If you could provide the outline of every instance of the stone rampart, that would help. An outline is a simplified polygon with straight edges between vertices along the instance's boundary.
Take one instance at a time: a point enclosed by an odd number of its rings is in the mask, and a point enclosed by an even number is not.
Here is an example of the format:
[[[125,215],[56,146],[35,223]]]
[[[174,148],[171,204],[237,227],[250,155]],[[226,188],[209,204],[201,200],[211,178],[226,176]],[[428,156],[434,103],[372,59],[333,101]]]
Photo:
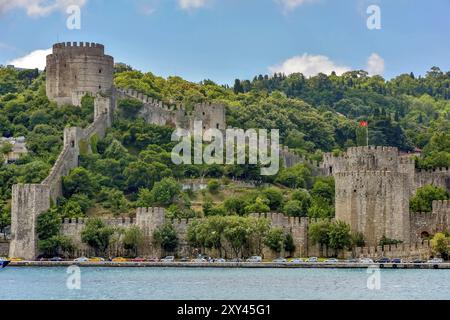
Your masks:
[[[421,241],[425,238],[427,238],[438,232],[443,232],[450,231],[450,201],[446,200],[447,201],[433,201],[432,212],[426,212],[412,213],[410,214],[411,228],[411,238],[413,242]]]

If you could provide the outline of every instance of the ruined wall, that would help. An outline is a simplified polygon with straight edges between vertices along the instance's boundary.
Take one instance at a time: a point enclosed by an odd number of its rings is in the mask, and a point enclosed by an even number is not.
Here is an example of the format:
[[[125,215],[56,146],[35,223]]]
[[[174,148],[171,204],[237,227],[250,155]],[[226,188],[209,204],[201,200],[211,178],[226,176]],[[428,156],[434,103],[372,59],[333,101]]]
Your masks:
[[[450,231],[450,201],[433,201],[432,212],[410,213],[411,228],[411,242],[417,242],[422,241],[422,239],[432,235],[438,232]]]
[[[72,94],[75,92],[89,92],[93,94],[101,92],[112,95],[113,83],[114,61],[112,57],[104,54],[104,45],[93,43],[85,43],[67,42],[53,45],[53,53],[47,56],[46,73],[46,88],[47,96],[50,100],[55,101],[59,104],[72,104]]]

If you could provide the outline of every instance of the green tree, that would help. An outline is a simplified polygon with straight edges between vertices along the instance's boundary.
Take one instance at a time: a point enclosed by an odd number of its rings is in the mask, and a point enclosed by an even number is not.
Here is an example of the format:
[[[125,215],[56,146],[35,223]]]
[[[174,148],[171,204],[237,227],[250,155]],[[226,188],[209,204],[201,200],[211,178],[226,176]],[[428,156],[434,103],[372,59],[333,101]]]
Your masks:
[[[139,101],[140,100],[129,98],[125,98],[127,99],[120,99],[118,103],[118,107],[123,117],[133,119],[135,118],[140,110],[143,106],[143,102]]]
[[[150,192],[142,191],[139,196],[140,202],[142,204],[149,207],[154,205],[167,206],[171,205],[180,195],[182,190],[181,186],[175,179],[171,178],[165,178],[161,181],[156,183]]]
[[[173,225],[169,223],[168,223],[156,229],[153,235],[153,239],[155,244],[159,245],[165,252],[173,252],[178,245],[178,238],[177,233]]]
[[[78,167],[70,171],[69,175],[63,178],[63,187],[65,195],[69,197],[74,194],[84,194],[90,197],[94,195],[98,191],[99,187],[98,178],[94,176],[95,175],[86,169],[81,167]]]
[[[207,185],[208,191],[212,194],[216,194],[218,193],[220,188],[220,184],[218,180],[210,180]]]
[[[446,190],[442,188],[431,185],[425,185],[417,190],[415,195],[410,199],[410,210],[413,212],[432,212],[432,202],[435,200],[448,200],[448,194]]]
[[[262,191],[262,195],[269,201],[268,204],[271,210],[278,210],[281,208],[283,201],[283,194],[280,189],[272,187],[271,188],[267,188]]]
[[[256,201],[253,203],[248,204],[245,208],[245,212],[248,213],[265,213],[270,211],[270,207],[268,206],[269,200],[263,197],[258,197],[254,200]]]
[[[138,256],[138,250],[139,246],[143,243],[144,239],[141,231],[138,227],[134,226],[126,230],[124,236],[123,241],[124,249],[133,251],[134,256]]]
[[[95,255],[105,254],[106,250],[109,245],[111,237],[114,233],[114,229],[106,225],[101,219],[97,218],[92,218],[87,221],[85,226],[81,233],[81,238],[82,242],[86,244],[95,250]]]
[[[331,227],[331,223],[328,221],[325,220],[314,223],[312,223],[309,227],[308,231],[308,235],[313,244],[320,244],[321,246],[325,246],[329,244],[329,234]]]
[[[71,239],[65,236],[59,234],[51,237],[47,239],[39,240],[38,245],[40,251],[42,251],[45,256],[58,256],[72,253],[75,247]]]
[[[434,253],[440,255],[443,259],[447,260],[449,255],[450,245],[450,239],[443,233],[436,233],[431,241],[431,243],[432,249]]]
[[[283,211],[286,215],[294,217],[304,217],[307,215],[307,211],[304,211],[303,207],[301,202],[297,200],[291,200],[287,202],[286,203],[283,208]]]
[[[45,240],[58,235],[60,231],[61,223],[61,218],[58,214],[57,209],[51,209],[39,215],[37,219],[36,229],[37,235],[40,240]]]
[[[329,235],[328,233],[329,241],[329,245],[331,248],[339,250],[339,249],[350,248],[352,243],[352,239],[349,225],[342,221],[334,221],[330,226]]]

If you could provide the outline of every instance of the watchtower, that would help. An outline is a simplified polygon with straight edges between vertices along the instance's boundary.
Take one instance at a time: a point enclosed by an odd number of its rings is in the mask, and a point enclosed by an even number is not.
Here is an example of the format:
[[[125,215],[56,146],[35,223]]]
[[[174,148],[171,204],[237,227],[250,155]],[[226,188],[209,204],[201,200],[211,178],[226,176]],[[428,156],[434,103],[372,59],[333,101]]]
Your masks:
[[[76,104],[77,98],[80,92],[94,94],[101,93],[110,96],[113,92],[113,83],[114,61],[113,57],[104,54],[104,46],[96,43],[82,42],[68,42],[53,44],[53,53],[47,56],[46,65],[46,92],[49,99],[58,103],[58,105],[67,104]]]

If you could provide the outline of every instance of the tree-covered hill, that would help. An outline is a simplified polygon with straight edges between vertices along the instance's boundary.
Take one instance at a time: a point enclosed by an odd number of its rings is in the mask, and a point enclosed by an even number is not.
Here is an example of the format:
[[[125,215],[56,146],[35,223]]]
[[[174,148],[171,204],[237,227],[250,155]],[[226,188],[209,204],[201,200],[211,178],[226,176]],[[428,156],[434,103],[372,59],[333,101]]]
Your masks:
[[[115,86],[134,89],[170,104],[183,103],[188,107],[204,101],[223,103],[227,106],[227,121],[229,126],[246,128],[280,129],[282,143],[313,160],[320,160],[324,152],[339,152],[359,143],[361,132],[358,128],[360,119],[369,122],[369,144],[397,146],[404,152],[422,148],[423,152],[418,165],[425,168],[450,167],[450,108],[449,91],[450,75],[434,67],[424,78],[411,75],[401,75],[388,81],[378,76],[371,77],[360,71],[328,76],[321,74],[307,79],[300,74],[265,76],[258,76],[251,80],[236,80],[233,88],[216,84],[210,80],[194,83],[175,77],[164,78],[134,70],[124,65],[116,65]],[[80,159],[81,167],[73,170],[64,180],[64,197],[59,200],[55,209],[61,217],[76,217],[88,214],[128,214],[137,206],[161,205],[167,208],[170,215],[178,217],[190,217],[195,215],[192,203],[202,199],[203,214],[211,215],[240,214],[278,210],[290,215],[307,215],[313,217],[333,217],[334,182],[322,178],[314,179],[307,165],[299,165],[289,169],[282,168],[278,175],[261,181],[274,184],[278,187],[227,197],[226,201],[213,201],[224,197],[216,194],[215,185],[220,178],[222,186],[228,185],[230,179],[261,180],[258,166],[212,166],[196,165],[174,166],[170,160],[170,154],[173,144],[170,140],[172,129],[148,124],[122,109],[120,101],[115,123],[104,139],[99,140],[92,154],[83,154]],[[11,186],[16,183],[39,183],[46,177],[61,149],[63,128],[67,126],[87,126],[93,119],[93,98],[84,97],[81,108],[70,106],[58,107],[47,99],[45,92],[45,74],[32,70],[19,70],[1,67],[0,72],[0,136],[9,137],[25,136],[29,154],[14,164],[0,165],[0,230],[9,223],[9,200],[11,196]],[[185,178],[203,178],[212,179],[210,190],[204,194],[191,194],[182,190],[178,181]],[[234,190],[232,183],[228,189]]]

